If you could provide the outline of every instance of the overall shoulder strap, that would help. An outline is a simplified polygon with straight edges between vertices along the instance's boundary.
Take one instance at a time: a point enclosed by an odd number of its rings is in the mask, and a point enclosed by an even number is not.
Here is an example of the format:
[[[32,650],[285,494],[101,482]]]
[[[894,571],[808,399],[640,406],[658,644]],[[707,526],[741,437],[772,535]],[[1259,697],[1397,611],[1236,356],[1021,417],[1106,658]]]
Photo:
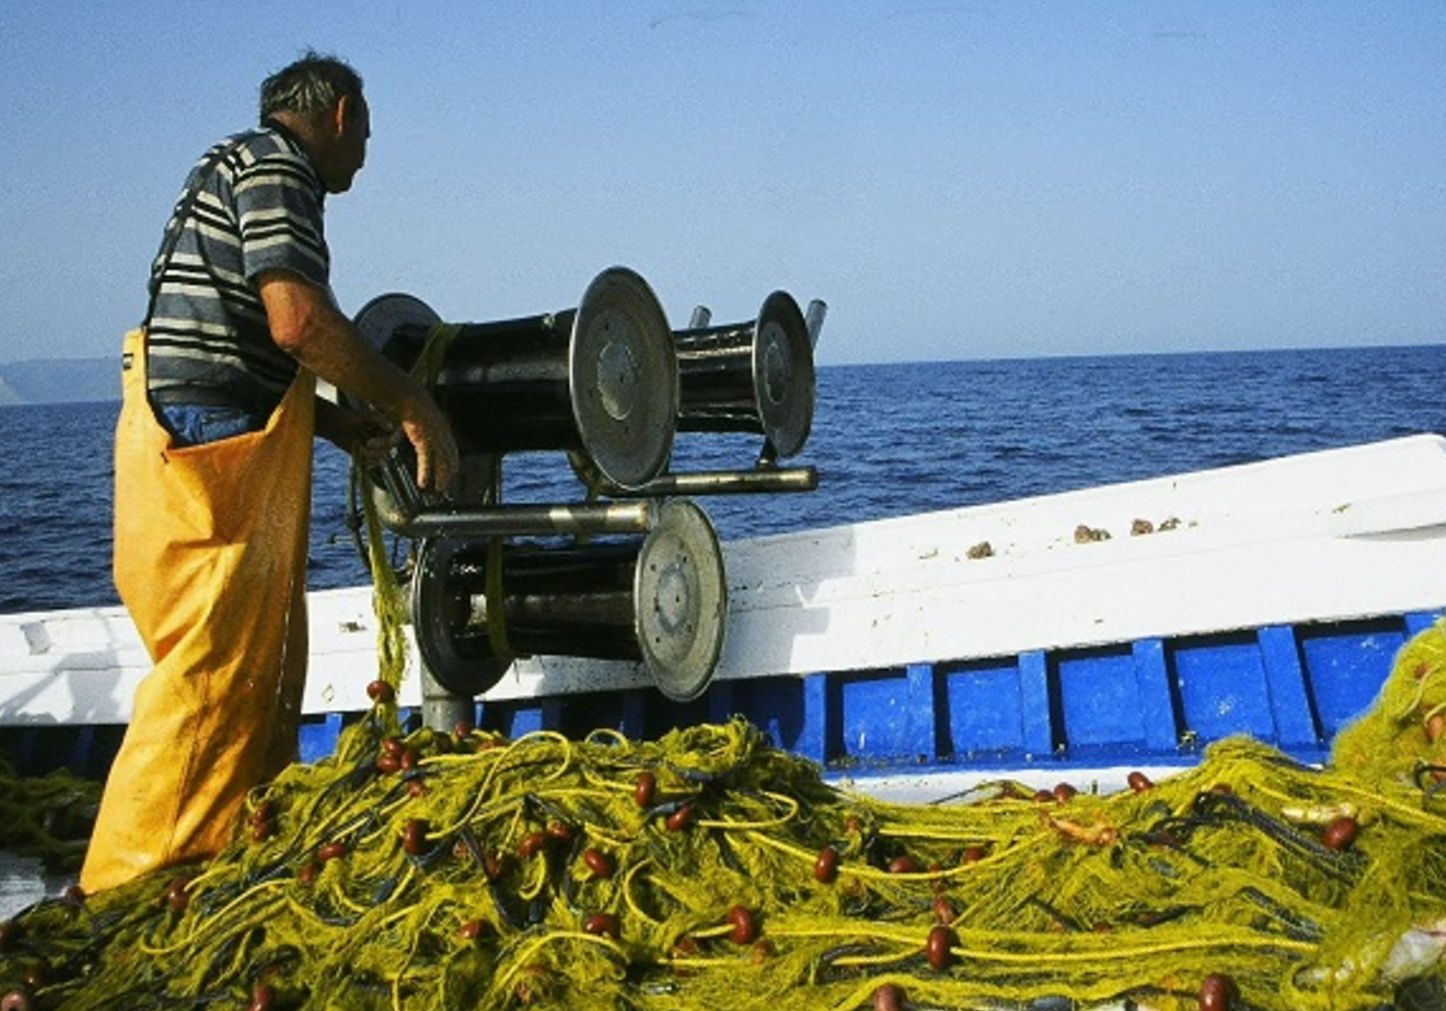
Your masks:
[[[154,311],[162,277],[178,243],[186,220],[200,191],[205,185],[215,168],[224,157],[234,149],[235,143],[221,142],[213,147],[192,177],[188,187],[179,200],[165,228],[161,247],[154,261],[148,284],[149,299],[142,326],[148,326]]]

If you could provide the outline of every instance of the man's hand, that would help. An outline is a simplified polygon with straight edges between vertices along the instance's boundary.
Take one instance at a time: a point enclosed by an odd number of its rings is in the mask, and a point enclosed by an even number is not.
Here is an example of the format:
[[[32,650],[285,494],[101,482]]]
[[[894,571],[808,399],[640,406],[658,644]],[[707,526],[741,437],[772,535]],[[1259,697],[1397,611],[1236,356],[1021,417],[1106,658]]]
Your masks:
[[[410,412],[404,412],[400,418],[401,431],[413,446],[417,461],[417,484],[420,489],[443,492],[452,484],[460,465],[459,453],[448,421],[431,397],[425,395],[413,404]]]
[[[460,466],[459,451],[448,420],[425,389],[363,340],[351,324],[335,307],[326,293],[292,273],[275,270],[261,273],[256,280],[273,340],[300,364],[354,398],[375,407],[397,423],[417,453],[417,485],[424,491],[443,492],[450,486]]]
[[[374,411],[349,409],[318,396],[316,403],[316,432],[343,451],[364,461],[375,461],[389,453],[403,436],[400,428],[386,416]]]

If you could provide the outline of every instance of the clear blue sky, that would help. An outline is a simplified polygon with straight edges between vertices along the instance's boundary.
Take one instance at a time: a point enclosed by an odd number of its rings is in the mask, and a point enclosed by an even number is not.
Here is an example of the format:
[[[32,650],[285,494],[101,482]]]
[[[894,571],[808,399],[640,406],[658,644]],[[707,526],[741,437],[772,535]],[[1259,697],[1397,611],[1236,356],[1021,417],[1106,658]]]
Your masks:
[[[366,79],[375,130],[368,163],[351,192],[327,204],[335,292],[348,314],[380,291],[410,290],[451,320],[486,320],[570,306],[600,268],[625,263],[647,278],[677,326],[700,301],[721,321],[750,317],[773,287],[832,306],[817,357],[824,363],[1210,349],[1428,343],[1446,339],[1446,3],[1215,3],[653,2],[206,3],[4,0],[0,5],[0,360],[108,355],[144,309],[144,273],[187,166],[211,141],[252,123],[258,82],[309,46],[350,59]]]

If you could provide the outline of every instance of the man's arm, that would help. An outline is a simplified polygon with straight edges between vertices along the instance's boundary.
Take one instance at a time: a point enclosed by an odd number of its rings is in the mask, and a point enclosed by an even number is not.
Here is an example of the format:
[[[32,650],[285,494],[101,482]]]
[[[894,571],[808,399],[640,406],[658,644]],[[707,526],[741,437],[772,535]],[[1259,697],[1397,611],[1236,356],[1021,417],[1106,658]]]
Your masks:
[[[396,420],[417,454],[417,484],[424,489],[441,491],[449,486],[459,467],[458,449],[447,420],[425,389],[363,340],[322,290],[284,269],[261,272],[257,283],[274,341],[304,367],[355,398],[367,402]]]

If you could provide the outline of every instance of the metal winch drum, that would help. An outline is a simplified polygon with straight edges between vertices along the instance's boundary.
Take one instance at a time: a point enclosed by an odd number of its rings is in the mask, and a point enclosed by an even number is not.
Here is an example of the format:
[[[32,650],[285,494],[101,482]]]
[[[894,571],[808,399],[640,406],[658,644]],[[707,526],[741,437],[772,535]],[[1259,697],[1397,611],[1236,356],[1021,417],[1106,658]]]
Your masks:
[[[674,333],[647,282],[628,268],[612,267],[596,276],[575,309],[497,322],[445,324],[427,304],[406,293],[380,296],[365,305],[354,321],[364,339],[404,370],[425,361],[433,395],[454,429],[463,469],[449,499],[420,493],[413,476],[415,463],[406,444],[367,469],[370,499],[393,534],[410,542],[411,618],[423,667],[423,711],[443,727],[446,711],[494,686],[515,658],[543,655],[637,662],[667,697],[692,700],[705,690],[721,654],[728,601],[721,549],[707,515],[687,495],[813,490],[818,480],[813,467],[779,468],[774,461],[801,451],[811,427],[815,383],[812,349],[826,306],[815,300],[806,321],[791,295],[774,291],[752,321],[709,327],[707,310],[699,306],[688,328]],[[501,474],[504,453],[560,449],[589,492],[583,502],[503,504]],[[740,470],[668,473],[675,432],[761,432],[765,444],[755,464]]]
[[[814,363],[808,327],[795,300],[785,291],[775,291],[766,298],[755,320],[712,327],[706,325],[707,310],[698,309],[693,320],[701,325],[674,333],[680,380],[679,430],[690,432],[762,432],[776,459],[794,456],[803,448],[811,428],[815,389]]]
[[[664,311],[646,282],[632,270],[614,266],[592,280],[576,309],[504,321],[457,324],[435,378],[434,397],[452,422],[461,451],[465,454],[562,449],[582,452],[606,479],[624,488],[639,487],[660,473],[668,462],[676,426],[679,367]],[[373,298],[357,315],[355,325],[365,339],[401,368],[411,369],[442,320],[422,300],[402,293]]]
[[[560,547],[538,543],[493,541],[482,543],[446,538],[424,541],[412,582],[412,617],[419,653],[435,679],[452,692],[470,697],[494,686],[514,657],[541,653],[592,658],[640,661],[664,695],[679,701],[695,698],[706,688],[722,648],[726,610],[726,590],[720,545],[704,511],[690,501],[678,499],[662,504],[654,524],[644,536]]]

